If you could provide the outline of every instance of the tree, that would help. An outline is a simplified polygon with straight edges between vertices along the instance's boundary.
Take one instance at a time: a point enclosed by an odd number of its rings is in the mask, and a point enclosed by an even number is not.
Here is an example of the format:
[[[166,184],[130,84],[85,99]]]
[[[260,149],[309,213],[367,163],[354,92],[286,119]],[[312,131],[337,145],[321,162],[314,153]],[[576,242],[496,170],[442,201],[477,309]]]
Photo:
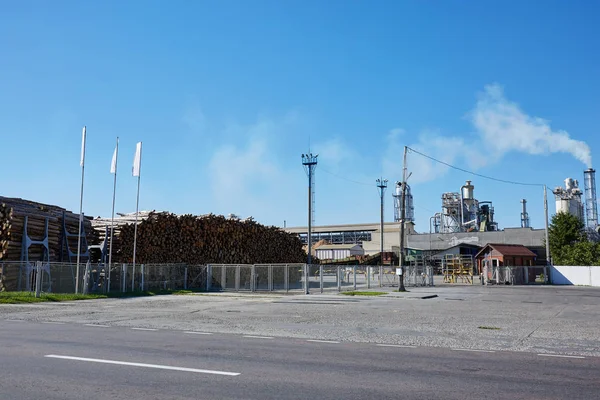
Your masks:
[[[600,246],[596,243],[588,241],[583,222],[578,218],[568,213],[560,212],[553,216],[548,233],[553,262],[556,265],[598,265],[600,262]]]
[[[578,218],[568,213],[560,212],[553,216],[548,230],[550,247],[553,257],[560,254],[565,247],[574,245],[579,242],[583,242],[587,240],[584,230],[584,223]]]

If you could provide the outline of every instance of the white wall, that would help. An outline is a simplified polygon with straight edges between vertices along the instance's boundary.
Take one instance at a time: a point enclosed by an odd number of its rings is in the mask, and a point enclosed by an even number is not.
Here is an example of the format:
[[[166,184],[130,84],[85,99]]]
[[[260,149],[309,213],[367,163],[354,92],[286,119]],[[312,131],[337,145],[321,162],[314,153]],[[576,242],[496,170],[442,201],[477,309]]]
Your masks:
[[[552,266],[550,269],[550,276],[553,284],[560,285],[571,285],[600,286],[600,266]]]

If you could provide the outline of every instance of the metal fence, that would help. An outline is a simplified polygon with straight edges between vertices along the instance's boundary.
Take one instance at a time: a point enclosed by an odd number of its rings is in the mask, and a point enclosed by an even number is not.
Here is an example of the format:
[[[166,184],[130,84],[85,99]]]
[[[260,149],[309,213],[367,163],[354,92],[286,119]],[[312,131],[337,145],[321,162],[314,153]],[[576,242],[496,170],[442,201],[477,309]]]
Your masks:
[[[484,284],[505,284],[514,285],[537,284],[544,284],[548,283],[547,267],[529,266],[489,266],[485,265],[483,272]]]
[[[348,291],[383,287],[398,286],[399,280],[395,267],[383,266],[341,265],[336,266],[295,264],[256,264],[252,265],[228,264],[191,265],[187,264],[141,264],[134,266],[130,264],[114,264],[110,266],[103,264],[80,263],[78,273],[76,263],[37,263],[5,262],[0,264],[0,290],[9,291],[35,291],[38,274],[41,291],[57,293],[97,293],[169,290],[215,290],[245,292],[300,292],[319,293],[331,291]],[[412,265],[406,267],[405,286],[424,286],[433,285],[433,274],[430,266]]]

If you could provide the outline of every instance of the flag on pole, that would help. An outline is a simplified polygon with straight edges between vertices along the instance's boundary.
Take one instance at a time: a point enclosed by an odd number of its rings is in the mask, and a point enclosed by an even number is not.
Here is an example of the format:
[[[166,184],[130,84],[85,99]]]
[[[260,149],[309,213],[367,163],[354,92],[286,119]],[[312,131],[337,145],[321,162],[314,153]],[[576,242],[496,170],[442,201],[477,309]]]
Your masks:
[[[85,162],[85,154],[86,134],[86,126],[84,126],[82,132],[82,140],[81,153],[80,166],[83,167]]]
[[[112,174],[116,174],[117,166],[117,158],[118,144],[115,148],[112,159],[110,173]]]
[[[138,142],[136,145],[136,151],[133,164],[133,168],[132,173],[134,177],[140,177],[141,163],[142,142]]]

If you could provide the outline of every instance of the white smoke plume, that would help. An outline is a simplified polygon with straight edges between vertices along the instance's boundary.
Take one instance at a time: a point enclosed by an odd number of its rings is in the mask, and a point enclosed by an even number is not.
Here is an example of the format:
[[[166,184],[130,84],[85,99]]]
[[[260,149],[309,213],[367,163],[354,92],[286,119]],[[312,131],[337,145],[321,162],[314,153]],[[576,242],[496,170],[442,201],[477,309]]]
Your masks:
[[[503,88],[496,84],[486,86],[484,91],[477,103],[475,108],[470,114],[470,119],[484,143],[488,144],[493,147],[497,159],[501,158],[504,154],[510,151],[518,151],[533,154],[545,154],[562,152],[570,154],[590,168],[592,163],[591,150],[585,142],[572,139],[566,130],[553,131],[548,121],[543,119],[525,114],[516,103],[511,102],[504,97]]]

